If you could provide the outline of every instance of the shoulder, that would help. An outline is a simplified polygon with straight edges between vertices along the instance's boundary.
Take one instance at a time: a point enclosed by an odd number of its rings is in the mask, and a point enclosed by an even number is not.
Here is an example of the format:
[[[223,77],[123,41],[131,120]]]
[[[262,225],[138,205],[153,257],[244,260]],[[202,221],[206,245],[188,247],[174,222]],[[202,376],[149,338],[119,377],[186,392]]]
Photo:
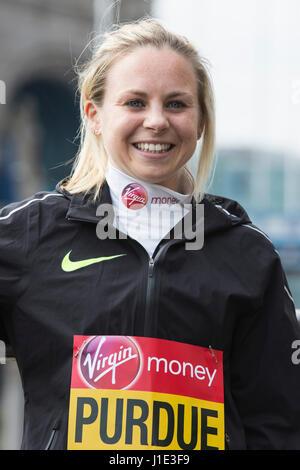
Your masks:
[[[65,216],[68,206],[68,201],[64,196],[56,191],[51,192],[41,191],[23,200],[9,204],[4,207],[0,210],[0,256],[1,260],[7,260],[7,265],[12,265],[24,269],[31,264],[32,255],[38,246],[41,236],[50,229],[57,227],[57,219]]]
[[[206,193],[204,199],[206,201],[207,201],[223,212],[230,216],[234,216],[243,219],[243,221],[250,221],[250,219],[245,208],[236,200],[225,197],[218,195],[210,194]]]
[[[23,200],[16,202],[11,203],[3,207],[0,211],[0,223],[10,223],[14,221],[21,220],[28,218],[28,214],[37,213],[44,210],[50,210],[54,212],[60,208],[67,207],[68,203],[64,195],[56,191],[41,191]]]
[[[238,201],[224,197],[210,194],[206,194],[205,199],[219,211],[228,222],[227,226],[226,235],[234,241],[234,243],[238,245],[242,252],[252,255],[261,255],[263,251],[265,256],[267,255],[273,257],[278,258],[278,254],[271,237],[263,228],[256,225],[254,220],[253,222],[244,207]]]

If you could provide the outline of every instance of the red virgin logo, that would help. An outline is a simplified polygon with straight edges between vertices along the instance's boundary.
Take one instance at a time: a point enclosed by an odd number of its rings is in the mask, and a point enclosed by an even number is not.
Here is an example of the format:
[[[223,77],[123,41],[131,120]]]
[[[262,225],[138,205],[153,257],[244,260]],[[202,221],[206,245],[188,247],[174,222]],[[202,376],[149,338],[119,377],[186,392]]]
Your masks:
[[[121,197],[124,204],[127,208],[135,210],[140,209],[146,205],[148,199],[148,195],[146,190],[141,184],[137,183],[130,183],[123,189]]]
[[[112,336],[94,336],[84,346],[81,352],[78,363],[80,374],[90,388],[113,389],[126,389],[133,383],[139,374],[141,366],[141,358],[139,350],[137,346],[132,339],[128,337]]]

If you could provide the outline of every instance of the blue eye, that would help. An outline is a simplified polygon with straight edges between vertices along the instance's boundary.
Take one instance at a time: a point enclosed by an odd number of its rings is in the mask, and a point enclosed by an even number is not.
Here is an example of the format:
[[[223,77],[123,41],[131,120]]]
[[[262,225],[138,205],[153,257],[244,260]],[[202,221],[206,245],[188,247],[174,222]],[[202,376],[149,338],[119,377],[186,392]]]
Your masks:
[[[186,106],[185,105],[185,104],[180,101],[170,101],[172,102],[168,103],[168,107],[170,107],[174,109],[180,109]]]
[[[141,101],[137,99],[132,99],[134,100],[131,100],[127,102],[126,101],[126,106],[135,107],[135,108],[142,107],[143,105],[143,103]]]

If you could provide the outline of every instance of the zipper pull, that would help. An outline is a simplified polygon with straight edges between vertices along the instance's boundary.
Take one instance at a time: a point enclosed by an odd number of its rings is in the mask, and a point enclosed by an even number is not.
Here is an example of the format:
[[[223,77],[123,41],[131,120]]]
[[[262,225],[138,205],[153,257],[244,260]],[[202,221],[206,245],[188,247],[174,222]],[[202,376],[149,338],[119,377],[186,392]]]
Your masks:
[[[153,258],[150,258],[149,263],[149,269],[148,273],[149,277],[152,277],[153,276],[154,262]]]

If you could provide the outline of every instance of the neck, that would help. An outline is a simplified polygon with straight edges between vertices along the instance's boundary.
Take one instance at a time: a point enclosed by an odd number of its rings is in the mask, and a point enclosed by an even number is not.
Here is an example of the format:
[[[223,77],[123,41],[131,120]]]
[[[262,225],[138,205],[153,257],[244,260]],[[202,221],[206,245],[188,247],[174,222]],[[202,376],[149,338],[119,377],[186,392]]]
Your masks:
[[[141,184],[145,187],[151,190],[151,192],[161,192],[161,191],[178,195],[180,200],[183,197],[185,200],[190,198],[192,196],[194,189],[194,181],[192,175],[183,167],[172,179],[168,180],[168,184],[160,183],[151,183],[138,179],[131,175],[117,168],[109,159],[106,172],[106,178],[109,186],[117,188],[116,185],[124,183],[137,182]]]

